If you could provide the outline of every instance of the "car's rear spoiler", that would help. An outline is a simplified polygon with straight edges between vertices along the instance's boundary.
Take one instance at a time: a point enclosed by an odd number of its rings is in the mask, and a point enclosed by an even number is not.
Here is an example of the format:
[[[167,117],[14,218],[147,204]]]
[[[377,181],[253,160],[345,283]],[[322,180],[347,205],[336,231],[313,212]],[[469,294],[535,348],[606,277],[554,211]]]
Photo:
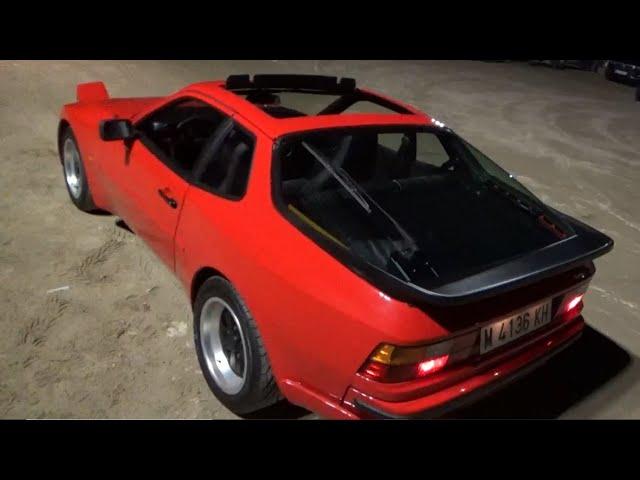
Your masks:
[[[602,233],[571,217],[551,209],[556,214],[570,224],[574,231],[574,235],[549,246],[521,256],[474,275],[433,288],[428,289],[401,279],[351,253],[325,237],[309,231],[308,235],[316,242],[339,259],[350,269],[388,295],[398,300],[417,305],[428,304],[442,306],[462,305],[502,294],[590,263],[594,259],[607,253],[613,248],[613,240]]]
[[[405,282],[377,268],[372,269],[360,270],[362,274],[384,291],[395,298],[412,303],[427,303],[446,306],[464,304],[504,293],[539,281],[543,279],[569,270],[605,254],[613,248],[613,240],[604,234],[573,218],[553,210],[573,227],[575,235],[544,248],[522,256],[471,276],[428,290],[417,285]]]
[[[103,82],[99,81],[95,82],[83,83],[77,85],[77,102],[80,103],[97,102],[107,100],[109,99],[109,95]]]

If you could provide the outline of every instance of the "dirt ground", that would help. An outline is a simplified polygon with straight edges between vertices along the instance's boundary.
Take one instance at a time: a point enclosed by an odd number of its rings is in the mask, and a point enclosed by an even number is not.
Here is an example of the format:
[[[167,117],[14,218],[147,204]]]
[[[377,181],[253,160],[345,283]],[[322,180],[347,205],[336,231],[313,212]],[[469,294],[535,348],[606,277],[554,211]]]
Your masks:
[[[57,115],[62,104],[74,101],[76,83],[103,79],[112,96],[165,95],[191,82],[225,77],[231,73],[280,72],[337,74],[356,77],[359,83],[378,89],[423,109],[450,126],[521,179],[546,202],[608,233],[616,242],[614,251],[597,262],[598,271],[586,301],[585,318],[590,327],[580,342],[524,381],[456,415],[466,417],[640,418],[640,192],[640,106],[629,87],[605,81],[600,75],[573,70],[557,71],[525,64],[439,61],[420,62],[268,61],[261,62],[113,61],[0,62],[0,409],[0,418],[235,418],[210,394],[197,365],[191,334],[191,315],[188,301],[174,277],[137,238],[116,225],[116,217],[86,215],[75,209],[67,197],[56,150]],[[297,410],[284,408],[273,415],[312,418]]]

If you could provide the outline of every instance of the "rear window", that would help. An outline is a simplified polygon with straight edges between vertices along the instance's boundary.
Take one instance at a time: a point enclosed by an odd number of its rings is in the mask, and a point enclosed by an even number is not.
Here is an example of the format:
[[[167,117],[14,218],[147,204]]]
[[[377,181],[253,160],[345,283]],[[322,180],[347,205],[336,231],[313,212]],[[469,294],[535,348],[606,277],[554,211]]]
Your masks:
[[[411,127],[379,127],[326,130],[292,136],[283,140],[276,154],[274,188],[277,203],[284,214],[308,236],[341,249],[403,280],[432,288],[490,268],[500,263],[555,243],[571,233],[570,228],[558,218],[529,191],[496,164],[449,130]]]

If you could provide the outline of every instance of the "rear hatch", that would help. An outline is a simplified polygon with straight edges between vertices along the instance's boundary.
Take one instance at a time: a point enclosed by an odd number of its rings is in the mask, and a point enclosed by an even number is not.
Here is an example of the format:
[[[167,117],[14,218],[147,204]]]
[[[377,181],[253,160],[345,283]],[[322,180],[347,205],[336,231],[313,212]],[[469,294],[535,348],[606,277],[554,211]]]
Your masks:
[[[453,306],[473,302],[515,290],[587,264],[613,247],[613,240],[581,222],[546,206],[514,178],[447,128],[406,126],[351,128],[294,135],[279,144],[274,161],[274,200],[281,212],[305,234],[358,274],[389,295],[409,303]]]

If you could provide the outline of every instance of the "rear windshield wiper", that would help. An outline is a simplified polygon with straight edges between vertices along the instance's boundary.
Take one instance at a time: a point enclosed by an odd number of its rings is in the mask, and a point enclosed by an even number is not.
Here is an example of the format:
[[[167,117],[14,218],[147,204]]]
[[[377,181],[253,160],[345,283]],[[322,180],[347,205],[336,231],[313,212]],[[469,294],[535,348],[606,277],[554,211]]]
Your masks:
[[[369,204],[365,199],[358,191],[353,184],[351,179],[347,178],[344,174],[340,174],[324,157],[303,140],[302,144],[314,157],[344,188],[354,199],[359,204],[369,213],[371,213],[371,208]]]
[[[303,140],[302,144],[345,189],[365,210],[368,214],[372,214],[372,204],[378,212],[382,214],[387,221],[392,224],[396,231],[400,234],[405,245],[399,253],[404,259],[411,259],[419,249],[417,243],[391,215],[385,210],[365,191],[358,184],[345,170],[340,167],[336,168],[321,154]],[[406,273],[402,270],[403,276],[407,277]],[[430,266],[431,270],[437,275],[434,269]],[[395,265],[399,267],[399,264],[394,260]]]

